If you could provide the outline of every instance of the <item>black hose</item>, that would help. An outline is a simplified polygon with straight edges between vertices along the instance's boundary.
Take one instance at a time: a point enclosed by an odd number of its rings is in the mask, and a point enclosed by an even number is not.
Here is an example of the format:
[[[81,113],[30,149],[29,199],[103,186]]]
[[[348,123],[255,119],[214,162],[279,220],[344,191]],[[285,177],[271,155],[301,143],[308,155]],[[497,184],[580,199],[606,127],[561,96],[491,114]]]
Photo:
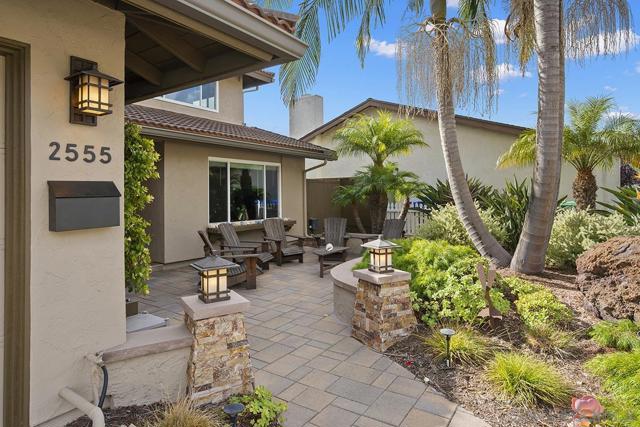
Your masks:
[[[105,365],[102,365],[101,367],[103,374],[103,382],[101,392],[97,406],[101,409],[102,409],[106,397],[108,385],[108,373],[107,369]]]

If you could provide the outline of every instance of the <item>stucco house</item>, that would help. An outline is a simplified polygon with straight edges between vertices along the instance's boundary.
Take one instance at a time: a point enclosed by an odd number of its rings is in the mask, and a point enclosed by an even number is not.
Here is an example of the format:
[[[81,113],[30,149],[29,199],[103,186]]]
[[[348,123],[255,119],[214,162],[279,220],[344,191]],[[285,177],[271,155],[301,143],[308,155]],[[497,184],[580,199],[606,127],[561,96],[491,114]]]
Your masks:
[[[456,115],[458,141],[464,168],[468,176],[480,179],[484,183],[501,189],[506,181],[516,177],[520,181],[533,175],[531,168],[496,169],[495,165],[499,156],[507,150],[514,140],[525,128],[519,126],[466,116]],[[302,98],[290,112],[290,134],[304,142],[311,143],[329,149],[335,149],[334,133],[350,118],[358,114],[372,115],[381,109],[405,118],[404,106],[396,103],[372,99],[366,100],[325,123],[323,119],[323,104],[322,97],[311,95]],[[352,176],[355,171],[367,164],[367,158],[342,157],[325,165],[317,161],[307,160],[307,167],[320,166],[307,174],[308,194],[314,194],[308,200],[308,216],[321,218],[336,215],[349,216],[349,211],[329,203],[336,187]],[[414,150],[411,155],[395,158],[401,169],[416,173],[422,181],[433,184],[438,179],[446,181],[446,170],[440,142],[437,120],[429,111],[417,111],[411,117],[416,127],[422,132],[429,147]],[[596,170],[596,178],[599,186],[613,188],[620,184],[619,163],[608,171]],[[560,194],[571,199],[571,186],[577,172],[572,166],[564,164],[561,177]],[[601,201],[610,201],[610,194],[600,190],[598,196]]]
[[[179,328],[165,328],[144,343],[132,341],[125,330],[123,183],[125,106],[212,82],[220,82],[221,93],[227,84],[241,86],[261,77],[259,70],[299,58],[307,47],[292,34],[291,17],[258,8],[244,0],[0,0],[0,139],[1,167],[0,277],[2,302],[1,401],[0,424],[6,427],[60,426],[82,414],[75,406],[61,396],[61,390],[72,390],[84,401],[93,400],[96,388],[96,358],[103,356],[114,378],[112,392],[148,394],[148,390],[140,387],[146,379],[168,387],[174,379],[157,367],[163,363],[177,373],[185,368],[190,344]],[[321,156],[322,151],[311,149],[305,144],[287,149],[294,152],[290,157],[257,148],[270,139],[244,130],[249,149],[239,153],[233,146],[218,154],[206,144],[189,144],[193,154],[200,149],[204,172],[189,184],[204,186],[196,198],[206,200],[207,157],[250,160],[248,152],[256,151],[253,161],[280,163],[282,171],[302,178],[305,157]],[[171,156],[179,136],[171,132],[164,143],[166,175],[191,172],[192,163]],[[239,106],[229,105],[230,126],[240,125]],[[171,192],[164,192],[168,202],[189,205],[198,202],[192,198],[177,201]],[[208,224],[206,201],[201,207],[198,228]],[[158,344],[162,342],[171,359],[159,359]],[[286,197],[279,204],[285,215],[298,215],[298,211],[288,213]],[[109,206],[106,215],[96,215],[96,206]],[[174,220],[174,212],[165,212],[165,220]],[[167,259],[180,257],[165,249]],[[175,167],[174,162],[185,161],[185,168]],[[252,145],[254,137],[265,142]],[[196,223],[188,225],[190,236]]]
[[[261,237],[262,229],[261,220],[271,217],[285,217],[292,226],[292,232],[303,234],[306,214],[304,203],[305,159],[334,159],[335,152],[309,143],[244,124],[243,96],[260,96],[246,90],[273,82],[273,74],[265,72],[259,72],[185,89],[179,92],[127,106],[125,119],[141,126],[143,135],[153,139],[161,158],[158,166],[160,178],[149,183],[154,200],[144,214],[151,223],[150,232],[152,236],[151,253],[153,262],[164,264],[194,259],[202,256],[202,245],[195,231],[209,228],[215,237],[215,223],[232,222],[244,238]]]

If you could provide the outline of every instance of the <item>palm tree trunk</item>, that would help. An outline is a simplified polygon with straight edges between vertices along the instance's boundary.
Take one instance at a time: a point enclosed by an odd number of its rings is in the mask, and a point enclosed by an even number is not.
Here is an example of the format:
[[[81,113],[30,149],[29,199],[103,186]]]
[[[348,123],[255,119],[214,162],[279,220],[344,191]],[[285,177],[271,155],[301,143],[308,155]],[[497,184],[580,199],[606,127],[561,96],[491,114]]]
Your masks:
[[[445,33],[439,33],[434,41],[434,51],[436,70],[439,81],[437,92],[439,130],[451,192],[460,218],[472,242],[481,255],[489,258],[499,267],[507,267],[511,259],[509,254],[490,233],[482,221],[475,206],[464,172],[458,147],[455,115],[451,91],[452,81],[449,72],[449,51]]]
[[[579,170],[572,186],[572,190],[577,209],[584,210],[592,209],[596,207],[596,195],[598,187],[597,184],[596,179],[591,170]]]
[[[531,197],[519,242],[511,263],[511,268],[517,272],[538,274],[544,270],[545,257],[552,228],[558,195],[562,161],[562,138],[564,122],[564,48],[562,38],[562,3],[557,0],[534,0],[535,23],[538,63],[538,101],[537,146]]]
[[[357,203],[353,203],[352,206],[352,211],[355,223],[359,233],[366,233],[366,230],[362,222],[359,211]]]
[[[399,219],[404,220],[406,220],[406,217],[410,208],[410,200],[411,200],[409,196],[407,196],[404,201],[400,214]]]

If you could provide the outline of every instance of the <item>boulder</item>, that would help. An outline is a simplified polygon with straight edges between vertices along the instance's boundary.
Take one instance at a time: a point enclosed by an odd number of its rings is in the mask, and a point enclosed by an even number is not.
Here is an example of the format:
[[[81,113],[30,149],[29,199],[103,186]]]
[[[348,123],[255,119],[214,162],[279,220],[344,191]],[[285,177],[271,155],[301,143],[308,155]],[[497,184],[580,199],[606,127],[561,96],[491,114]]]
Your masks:
[[[576,264],[578,274],[577,283],[580,289],[585,295],[589,303],[603,319],[611,320],[628,318],[640,322],[640,237],[615,237],[605,242],[594,245],[577,259]]]

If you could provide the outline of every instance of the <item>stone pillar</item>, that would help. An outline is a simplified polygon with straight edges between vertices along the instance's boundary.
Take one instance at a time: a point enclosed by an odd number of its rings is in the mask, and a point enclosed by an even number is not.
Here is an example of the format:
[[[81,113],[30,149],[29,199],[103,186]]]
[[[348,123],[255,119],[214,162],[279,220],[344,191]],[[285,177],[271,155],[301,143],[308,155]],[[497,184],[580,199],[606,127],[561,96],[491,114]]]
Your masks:
[[[412,309],[409,292],[410,273],[398,270],[391,273],[380,274],[364,269],[353,271],[354,276],[358,279],[352,325],[352,336],[366,345],[379,352],[383,352],[412,332],[416,325],[417,321]]]
[[[250,301],[231,290],[229,300],[206,304],[195,295],[180,298],[184,310],[186,326],[195,338],[187,371],[187,396],[197,404],[217,403],[234,394],[252,393],[254,380],[244,322],[244,311],[250,307]]]

